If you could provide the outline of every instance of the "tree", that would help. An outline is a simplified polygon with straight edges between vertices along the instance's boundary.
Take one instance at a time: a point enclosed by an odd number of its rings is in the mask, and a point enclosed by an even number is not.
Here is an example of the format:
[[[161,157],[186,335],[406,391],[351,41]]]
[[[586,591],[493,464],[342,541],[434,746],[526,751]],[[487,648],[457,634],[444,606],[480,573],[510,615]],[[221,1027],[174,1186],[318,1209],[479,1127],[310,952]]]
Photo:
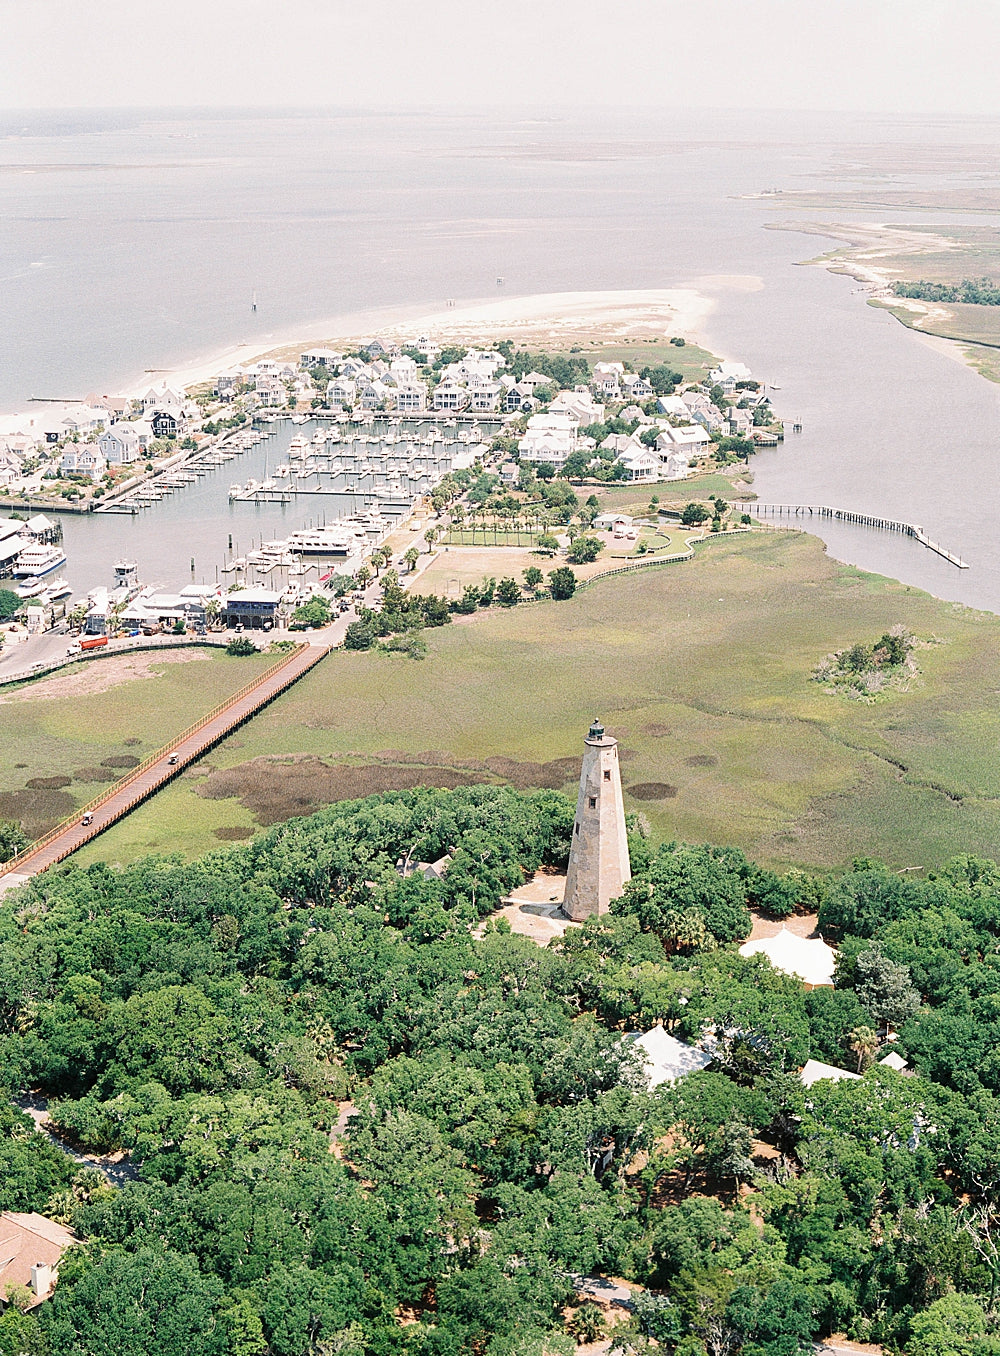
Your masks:
[[[409,570],[412,572],[419,558],[419,551],[415,546],[411,546],[404,554],[403,559]]]
[[[0,621],[4,621],[15,615],[22,605],[22,601],[13,591],[0,587]]]
[[[359,588],[364,589],[371,581],[373,576],[371,571],[367,565],[362,565],[355,574],[355,578]]]
[[[862,1025],[854,1028],[847,1034],[848,1048],[857,1056],[857,1072],[862,1073],[873,1061],[879,1047],[880,1042],[876,1032],[871,1027]]]
[[[503,607],[514,607],[520,600],[521,591],[515,580],[509,577],[503,577],[499,582],[496,588],[495,598]]]
[[[345,649],[352,650],[368,650],[374,644],[375,634],[370,624],[362,620],[357,620],[349,625],[346,630],[344,640]]]
[[[704,505],[694,502],[689,502],[681,512],[681,523],[687,526],[696,526],[706,521],[712,516],[710,512]]]
[[[603,548],[603,544],[598,538],[590,536],[578,536],[567,553],[567,560],[574,564],[583,564],[593,562]]]
[[[542,585],[544,577],[543,573],[537,566],[532,566],[527,568],[523,571],[523,575],[526,587],[536,591]]]
[[[567,1324],[569,1330],[580,1344],[594,1343],[605,1337],[606,1333],[603,1310],[595,1302],[587,1300],[577,1309]]]
[[[6,862],[29,845],[31,841],[23,831],[20,824],[16,821],[0,820],[0,862]]]
[[[550,572],[548,576],[550,592],[553,599],[558,600],[565,600],[571,598],[575,592],[577,585],[576,575],[568,566],[562,566]]]
[[[911,1336],[906,1348],[907,1356],[985,1356],[989,1353],[1000,1351],[1000,1341],[989,1337],[986,1315],[979,1303],[970,1295],[953,1293],[938,1299],[925,1310],[913,1316],[910,1323]]]
[[[552,554],[557,550],[559,544],[557,538],[551,534],[545,533],[537,538],[536,544],[539,550]]]
[[[257,653],[257,649],[253,641],[248,636],[236,636],[229,641],[226,647],[226,654],[237,657],[248,657]]]
[[[855,990],[860,1001],[877,1023],[889,1029],[901,1026],[920,1009],[920,996],[912,984],[909,967],[892,961],[876,943],[858,954],[855,964],[857,976]]]
[[[313,597],[307,602],[296,608],[292,615],[292,623],[297,626],[313,628],[325,626],[330,620],[330,608],[326,600],[320,597]]]

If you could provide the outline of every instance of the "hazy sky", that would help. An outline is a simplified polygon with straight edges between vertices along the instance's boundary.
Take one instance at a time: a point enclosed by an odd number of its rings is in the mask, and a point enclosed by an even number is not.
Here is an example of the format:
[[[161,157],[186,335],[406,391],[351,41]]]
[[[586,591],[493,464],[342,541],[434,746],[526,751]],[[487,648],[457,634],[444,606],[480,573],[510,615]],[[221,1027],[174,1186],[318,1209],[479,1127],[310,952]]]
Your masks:
[[[226,106],[573,105],[649,105],[662,107],[827,109],[968,114],[1000,112],[1000,91],[990,54],[1000,52],[1000,0],[557,0],[164,0],[0,0],[0,107]]]

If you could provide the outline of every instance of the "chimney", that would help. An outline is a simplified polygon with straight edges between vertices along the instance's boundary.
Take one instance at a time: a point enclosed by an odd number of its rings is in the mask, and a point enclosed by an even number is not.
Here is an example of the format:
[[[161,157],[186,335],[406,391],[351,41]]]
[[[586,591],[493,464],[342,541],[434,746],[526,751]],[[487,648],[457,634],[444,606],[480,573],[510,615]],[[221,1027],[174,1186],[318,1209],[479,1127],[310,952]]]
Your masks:
[[[581,921],[591,915],[606,913],[611,900],[619,896],[631,876],[617,746],[617,740],[605,734],[603,725],[595,720],[585,740],[577,808],[572,837],[563,910],[573,921]]]
[[[42,1299],[46,1298],[54,1283],[52,1268],[48,1264],[36,1263],[31,1266],[31,1289],[38,1298]]]

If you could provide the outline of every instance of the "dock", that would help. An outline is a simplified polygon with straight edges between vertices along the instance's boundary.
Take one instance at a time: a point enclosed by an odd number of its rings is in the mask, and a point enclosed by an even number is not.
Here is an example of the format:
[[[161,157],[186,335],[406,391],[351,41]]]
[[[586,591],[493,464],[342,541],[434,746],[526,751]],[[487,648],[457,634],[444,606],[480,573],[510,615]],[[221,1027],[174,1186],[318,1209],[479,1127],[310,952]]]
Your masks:
[[[930,539],[922,527],[899,520],[825,506],[794,504],[767,504],[756,502],[745,503],[737,502],[733,507],[744,513],[757,517],[770,516],[794,518],[814,517],[841,521],[898,533],[909,536],[959,569],[969,569],[969,565],[957,555]]]

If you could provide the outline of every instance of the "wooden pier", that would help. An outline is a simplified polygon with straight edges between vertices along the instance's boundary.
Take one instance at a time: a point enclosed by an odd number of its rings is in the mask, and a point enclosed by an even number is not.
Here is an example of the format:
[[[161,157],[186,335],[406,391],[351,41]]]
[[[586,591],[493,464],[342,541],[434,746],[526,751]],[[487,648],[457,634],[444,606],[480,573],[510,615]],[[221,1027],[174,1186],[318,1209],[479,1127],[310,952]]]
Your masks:
[[[969,569],[968,563],[929,538],[922,527],[901,521],[863,513],[824,506],[793,504],[768,504],[752,502],[733,504],[741,512],[757,517],[772,516],[794,518],[809,518],[814,517],[841,521],[898,533],[909,536],[959,569]]]

